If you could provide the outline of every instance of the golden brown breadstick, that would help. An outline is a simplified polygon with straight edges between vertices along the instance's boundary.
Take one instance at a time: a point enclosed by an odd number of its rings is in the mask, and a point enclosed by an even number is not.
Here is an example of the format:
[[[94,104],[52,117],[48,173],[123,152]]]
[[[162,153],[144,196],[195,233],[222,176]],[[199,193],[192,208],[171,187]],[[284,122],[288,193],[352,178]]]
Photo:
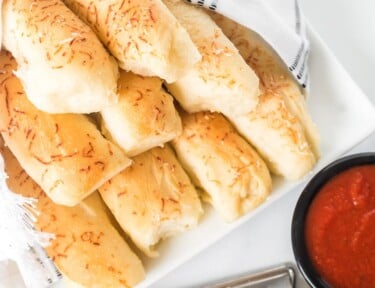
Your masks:
[[[255,110],[249,113],[231,118],[230,119],[237,129],[257,150],[266,162],[271,171],[275,174],[281,175],[290,180],[296,180],[307,174],[312,168],[316,162],[316,158],[305,136],[303,127],[295,116],[292,115],[287,108],[283,99],[279,96],[272,93],[263,93],[260,97],[260,101]]]
[[[104,1],[98,0],[62,0],[94,30],[108,49],[118,60],[121,68],[144,76],[157,76],[169,82],[173,82],[185,75],[201,57],[197,49],[186,32],[168,10],[161,0],[108,0]]]
[[[58,115],[48,114],[37,109],[27,99],[20,81],[12,72],[17,69],[17,64],[9,52],[3,51],[0,54],[0,108],[0,131],[6,143],[29,175],[35,180],[55,203],[71,206],[78,204],[81,200],[93,192],[106,181],[130,165],[131,161],[127,158],[123,151],[104,138],[94,124],[85,116],[77,114],[62,114]]]
[[[134,156],[159,145],[160,146],[176,137],[182,131],[180,118],[174,106],[172,96],[167,93],[162,87],[163,82],[160,78],[152,77],[143,77],[129,72],[121,71],[119,82],[119,103],[108,107],[101,111],[103,131],[119,145],[122,147],[128,156]]]
[[[141,262],[128,246],[124,239],[118,233],[112,225],[105,206],[97,192],[92,195],[74,207],[66,207],[55,204],[49,199],[35,182],[28,176],[8,149],[4,147],[0,140],[0,151],[4,158],[6,171],[9,177],[7,181],[9,188],[14,192],[23,196],[37,199],[37,209],[40,213],[37,220],[36,228],[41,231],[51,233],[56,237],[46,249],[47,253],[70,284],[74,283],[76,287],[96,287],[100,288],[115,287],[132,287],[144,278],[144,271]]]
[[[272,181],[265,163],[251,146],[237,133],[229,122],[221,114],[204,112],[192,114],[183,113],[181,115],[183,123],[183,134],[172,141],[178,157],[184,167],[188,172],[197,186],[202,188],[206,193],[204,199],[208,200],[226,221],[232,221],[247,213],[262,203],[271,191]]]
[[[287,69],[286,65],[284,64],[274,50],[256,33],[240,25],[229,19],[217,14],[212,14],[213,18],[223,31],[239,50],[241,55],[254,70],[260,78],[260,82],[261,90],[270,93],[280,95],[283,99],[288,109],[299,121],[303,127],[305,135],[313,150],[315,156],[319,157],[319,135],[316,127],[312,120],[307,108],[306,101],[301,89]]]
[[[17,75],[22,81],[30,101],[41,110],[51,113],[87,113],[96,112],[117,101],[116,93],[118,73],[118,67],[114,59],[109,55],[92,30],[85,24],[59,0],[42,1],[28,0],[5,0],[2,8],[3,44],[15,57],[19,65]]]
[[[167,145],[163,148],[154,148],[135,157],[132,166],[105,183],[99,190],[103,199],[121,226],[139,248],[150,257],[158,256],[155,245],[162,239],[196,226],[202,211],[201,203],[195,189],[190,180],[180,165],[170,147]]]
[[[251,68],[247,65],[235,47],[216,24],[204,11],[193,6],[178,0],[164,0],[164,2],[178,20],[185,28],[189,32],[190,36],[202,55],[202,60],[196,64],[192,70],[185,76],[174,83],[169,84],[168,88],[180,103],[183,108],[190,113],[208,110],[210,111],[221,112],[226,115],[233,115],[242,114],[252,110],[256,105],[258,101],[259,89],[259,83],[258,78]]]
[[[301,178],[312,169],[319,154],[319,137],[315,126],[308,112],[304,98],[293,78],[289,75],[281,61],[268,45],[254,33],[223,17],[214,15],[213,16],[231,41],[235,44],[246,61],[256,72],[260,79],[261,94],[256,108],[248,113],[236,116],[228,115],[228,117],[238,130],[257,150],[266,162],[272,172],[292,180]]]

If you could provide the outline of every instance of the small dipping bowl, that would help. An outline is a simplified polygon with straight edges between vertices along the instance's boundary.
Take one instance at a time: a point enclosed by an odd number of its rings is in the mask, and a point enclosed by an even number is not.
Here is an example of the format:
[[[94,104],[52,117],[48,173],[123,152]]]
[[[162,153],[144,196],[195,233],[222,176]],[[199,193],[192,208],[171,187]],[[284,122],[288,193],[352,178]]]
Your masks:
[[[375,227],[374,223],[375,217],[375,188],[369,184],[375,185],[375,153],[362,153],[344,157],[335,161],[324,168],[311,179],[301,194],[295,208],[292,220],[291,231],[291,237],[294,255],[299,270],[309,285],[315,288],[332,288],[341,287],[360,288],[375,287],[375,271],[365,269],[373,269],[375,262]],[[359,247],[360,251],[364,250],[363,245],[366,245],[366,256],[361,258],[360,263],[351,269],[345,279],[338,279],[343,282],[338,285],[337,281],[328,280],[335,272],[328,274],[322,270],[322,263],[329,263],[333,266],[343,259],[342,253],[327,257],[321,257],[313,251],[324,251],[320,247],[328,243],[331,251],[339,247],[346,247],[342,239],[349,243],[350,251],[355,251]],[[356,221],[357,225],[352,225],[356,231],[346,237],[338,237],[339,232],[335,231],[339,227],[349,226],[351,221],[346,220],[347,215],[356,215],[352,209],[360,209],[366,206],[365,215]],[[322,239],[332,232],[337,234],[328,236],[329,241],[313,246],[311,238],[318,237],[325,235]],[[330,200],[327,191],[335,185],[340,177],[341,180],[336,197]],[[358,169],[366,169],[366,167],[373,171],[373,180],[369,179],[369,175],[365,173],[361,176]],[[353,277],[354,271],[367,271],[355,278],[353,282],[349,282],[348,277]],[[339,218],[332,225],[331,221],[334,209],[338,211]],[[361,233],[363,226],[371,237],[362,238]],[[318,217],[312,216],[318,208],[322,214]],[[364,239],[365,243],[357,244],[358,239]],[[337,237],[337,243],[332,245],[333,237]],[[326,267],[328,272],[333,267]],[[362,196],[358,191],[364,191]],[[312,219],[318,220],[315,224]],[[349,176],[352,171],[354,176]],[[326,279],[322,274],[326,273]],[[345,262],[351,264],[350,260]],[[317,260],[319,256],[321,260]]]

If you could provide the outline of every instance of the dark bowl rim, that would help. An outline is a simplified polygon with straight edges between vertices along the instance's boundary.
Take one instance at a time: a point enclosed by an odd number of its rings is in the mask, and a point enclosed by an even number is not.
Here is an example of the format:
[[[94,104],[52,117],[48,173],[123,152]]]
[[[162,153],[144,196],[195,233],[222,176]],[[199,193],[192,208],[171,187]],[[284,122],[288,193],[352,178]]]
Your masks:
[[[293,213],[291,227],[291,237],[293,252],[296,262],[298,268],[301,273],[310,286],[314,288],[331,288],[317,273],[309,259],[304,239],[305,223],[306,214],[311,203],[317,193],[324,184],[335,176],[346,170],[356,166],[368,165],[375,164],[375,152],[363,152],[349,155],[338,159],[327,165],[316,174],[312,178],[306,185],[299,197]]]

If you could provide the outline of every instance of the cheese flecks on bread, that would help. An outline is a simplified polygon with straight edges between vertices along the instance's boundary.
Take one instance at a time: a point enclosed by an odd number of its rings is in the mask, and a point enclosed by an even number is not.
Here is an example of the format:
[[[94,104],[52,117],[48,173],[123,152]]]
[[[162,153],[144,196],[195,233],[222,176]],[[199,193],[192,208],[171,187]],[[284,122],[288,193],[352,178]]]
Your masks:
[[[147,255],[152,257],[158,255],[155,246],[160,240],[197,225],[202,209],[199,197],[189,178],[181,167],[170,147],[167,145],[163,148],[154,148],[135,157],[132,166],[122,172],[103,185],[99,190],[103,199],[121,226],[139,248]]]
[[[254,111],[249,113],[231,118],[230,119],[239,132],[254,146],[266,162],[271,171],[275,174],[281,175],[290,180],[296,180],[307,174],[313,167],[316,161],[316,158],[305,136],[303,127],[296,117],[289,112],[282,97],[273,93],[264,92],[260,97],[260,101]]]
[[[157,76],[169,82],[173,82],[185,75],[201,57],[198,51],[185,30],[160,0],[129,0],[125,1],[117,0],[62,0],[94,30],[108,49],[118,60],[121,68],[144,76]]]
[[[189,33],[190,36],[202,55],[202,60],[196,64],[192,70],[185,76],[175,82],[168,85],[168,88],[180,103],[183,108],[190,113],[207,110],[224,113],[226,115],[233,115],[242,114],[252,110],[256,105],[258,101],[259,87],[259,82],[257,76],[245,62],[234,46],[210,17],[202,10],[178,0],[165,0],[163,1]]]
[[[0,147],[0,152],[4,156],[6,172],[8,176],[7,184],[12,191],[23,196],[37,199],[37,209],[40,213],[37,219],[36,228],[41,231],[55,234],[54,238],[46,249],[48,255],[54,262],[59,270],[70,283],[74,283],[76,287],[94,287],[98,288],[117,287],[132,287],[143,279],[145,273],[141,262],[131,250],[125,241],[113,227],[106,208],[97,192],[92,195],[74,207],[67,207],[54,204],[41,189],[27,174],[21,167],[15,158],[7,148]]]
[[[163,82],[160,78],[152,77],[143,77],[129,72],[121,71],[118,87],[119,101],[117,104],[110,106],[101,111],[103,129],[118,145],[122,147],[128,156],[134,156],[159,145],[160,146],[176,137],[182,131],[180,118],[174,106],[172,96],[167,93],[162,87]]]
[[[0,54],[0,113],[0,131],[6,143],[29,175],[34,179],[55,203],[71,206],[78,204],[81,200],[93,192],[106,181],[130,165],[131,161],[121,149],[105,139],[93,123],[85,116],[77,114],[48,114],[37,109],[27,98],[20,81],[12,72],[17,69],[17,64],[9,52],[3,51]]]
[[[117,99],[116,93],[118,73],[118,67],[114,58],[109,55],[93,31],[59,0],[42,1],[28,0],[5,0],[2,7],[3,43],[4,47],[11,52],[19,64],[17,74],[22,81],[29,99],[39,109],[51,113],[87,113],[96,112],[111,104],[116,103]]]
[[[191,176],[196,185],[203,189],[206,194],[204,198],[210,202],[226,221],[232,221],[247,213],[262,203],[271,191],[272,181],[266,165],[254,149],[236,132],[231,124],[221,115],[217,113],[200,112],[193,114],[182,113],[183,129],[182,135],[176,138],[172,142],[180,162]]]
[[[317,130],[308,112],[304,97],[295,81],[285,69],[284,64],[264,41],[257,35],[232,21],[216,15],[211,15],[236,46],[248,64],[259,76],[261,93],[258,104],[254,110],[246,114],[234,116],[227,115],[236,128],[258,151],[274,174],[281,175],[288,179],[293,180],[299,179],[311,170],[315,163],[319,154],[319,138]]]
[[[261,38],[258,34],[229,19],[217,14],[212,13],[212,17],[231,41],[232,41],[248,64],[256,72],[260,79],[260,85],[261,91],[265,91],[268,93],[274,93],[282,97],[288,109],[300,122],[304,129],[306,138],[310,144],[316,157],[319,157],[319,135],[316,127],[312,120],[307,108],[306,101],[301,89],[292,76],[285,65],[273,49],[269,45],[266,41]]]

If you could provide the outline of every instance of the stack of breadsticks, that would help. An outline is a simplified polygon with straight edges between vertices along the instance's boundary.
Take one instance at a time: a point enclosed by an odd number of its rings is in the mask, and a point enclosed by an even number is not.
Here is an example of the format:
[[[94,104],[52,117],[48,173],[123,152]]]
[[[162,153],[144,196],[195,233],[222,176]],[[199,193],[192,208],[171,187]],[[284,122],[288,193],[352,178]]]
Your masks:
[[[41,213],[36,224],[37,229],[57,235],[46,250],[65,277],[67,285],[83,287],[131,287],[144,278],[143,264],[121,236],[124,232],[141,251],[152,257],[159,255],[156,246],[162,239],[196,226],[203,211],[201,199],[210,203],[226,221],[232,221],[251,211],[265,200],[271,191],[271,173],[293,180],[301,178],[313,167],[319,155],[319,143],[317,131],[308,113],[302,92],[279,59],[261,38],[254,33],[225,18],[211,15],[180,0],[48,0],[5,0],[3,4],[3,50],[0,54],[0,112],[1,152],[5,159],[9,186],[14,192],[39,199],[38,208]]]

